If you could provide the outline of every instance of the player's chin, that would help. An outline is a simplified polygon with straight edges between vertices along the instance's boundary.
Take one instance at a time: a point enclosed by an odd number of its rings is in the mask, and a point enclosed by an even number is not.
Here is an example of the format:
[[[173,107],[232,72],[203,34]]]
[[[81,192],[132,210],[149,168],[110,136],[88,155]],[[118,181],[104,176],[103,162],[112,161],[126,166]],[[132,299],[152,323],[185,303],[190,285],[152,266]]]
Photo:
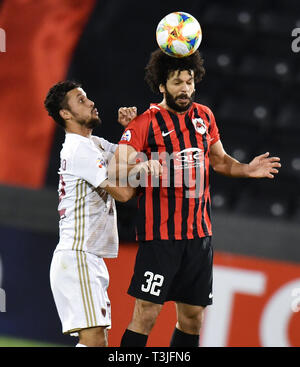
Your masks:
[[[102,122],[100,118],[98,117],[93,117],[95,118],[91,118],[87,124],[86,124],[89,129],[93,129],[97,127],[98,126],[100,126]]]
[[[179,101],[180,100],[176,101],[176,105],[178,106],[178,110],[180,111],[184,111],[188,110],[192,103],[190,100],[183,100]]]

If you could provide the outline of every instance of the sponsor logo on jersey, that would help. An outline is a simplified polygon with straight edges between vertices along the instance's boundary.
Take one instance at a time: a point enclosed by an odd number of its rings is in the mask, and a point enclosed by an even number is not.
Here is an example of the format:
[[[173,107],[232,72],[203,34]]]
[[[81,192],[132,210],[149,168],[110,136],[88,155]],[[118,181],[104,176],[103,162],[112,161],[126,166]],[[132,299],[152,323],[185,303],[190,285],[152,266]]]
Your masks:
[[[203,165],[203,152],[201,149],[197,148],[187,148],[175,154],[174,164],[174,168],[176,169],[180,169],[196,167]]]

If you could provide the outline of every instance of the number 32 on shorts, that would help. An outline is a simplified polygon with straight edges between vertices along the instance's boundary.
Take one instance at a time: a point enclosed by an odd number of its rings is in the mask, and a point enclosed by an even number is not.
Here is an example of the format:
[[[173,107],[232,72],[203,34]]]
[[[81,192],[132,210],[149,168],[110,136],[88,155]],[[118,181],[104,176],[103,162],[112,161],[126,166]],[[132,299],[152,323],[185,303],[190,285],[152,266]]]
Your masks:
[[[153,274],[152,272],[148,271],[147,270],[144,274],[145,278],[146,276],[146,280],[145,284],[142,285],[141,290],[146,293],[150,292],[149,293],[155,296],[159,296],[161,290],[157,288],[160,288],[162,285],[165,277],[159,274]]]

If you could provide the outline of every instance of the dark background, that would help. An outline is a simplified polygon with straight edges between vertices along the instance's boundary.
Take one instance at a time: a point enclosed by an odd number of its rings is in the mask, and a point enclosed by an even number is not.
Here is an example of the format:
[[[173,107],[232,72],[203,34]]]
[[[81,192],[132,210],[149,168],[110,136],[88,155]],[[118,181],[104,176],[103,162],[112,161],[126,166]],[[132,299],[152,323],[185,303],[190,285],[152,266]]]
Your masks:
[[[300,263],[299,240],[300,198],[299,190],[300,168],[300,118],[299,95],[300,73],[299,53],[292,52],[292,30],[300,25],[300,3],[294,0],[282,1],[255,0],[237,1],[154,1],[149,2],[109,0],[97,2],[73,54],[65,77],[79,81],[99,110],[103,124],[95,133],[117,144],[123,130],[117,123],[117,109],[122,106],[137,106],[140,113],[147,109],[150,103],[160,101],[161,96],[152,94],[144,80],[144,68],[151,52],[156,49],[155,29],[162,17],[171,12],[180,10],[193,14],[202,25],[203,39],[199,49],[205,61],[206,74],[203,81],[197,86],[196,101],[209,106],[215,115],[225,150],[242,162],[248,163],[254,156],[268,151],[273,155],[281,157],[282,167],[278,176],[273,180],[254,180],[230,179],[211,173],[212,210],[216,249],[228,252],[241,253],[268,258],[282,259]],[[65,132],[57,128],[53,139],[44,187],[38,190],[5,185],[0,186],[0,252],[3,276],[1,287],[7,292],[7,308],[10,312],[0,314],[0,334],[17,336],[68,343],[74,341],[60,335],[60,326],[48,282],[50,260],[58,238],[57,194],[59,155]],[[121,243],[135,240],[134,226],[136,201],[118,205],[119,231]]]
[[[299,206],[299,187],[300,167],[299,156],[300,128],[299,87],[300,79],[299,54],[292,51],[291,44],[293,40],[291,33],[296,26],[300,26],[300,4],[295,1],[187,1],[183,10],[194,15],[202,25],[203,39],[199,49],[205,61],[206,75],[197,88],[196,101],[209,106],[214,112],[224,146],[227,152],[242,162],[248,163],[254,156],[268,151],[273,155],[281,157],[282,167],[280,174],[274,181],[264,180],[257,182],[246,180],[232,180],[212,174],[211,183],[214,210],[228,210],[243,214],[298,221],[300,217]],[[94,132],[113,142],[117,142],[123,129],[115,123],[119,106],[136,106],[141,114],[151,103],[160,101],[161,96],[152,94],[144,80],[144,68],[151,52],[157,48],[155,37],[156,26],[163,16],[182,7],[182,2],[171,2],[101,1],[97,5],[85,29],[75,52],[67,77],[81,81],[90,98],[94,100],[101,114],[103,126]],[[59,162],[59,151],[65,134],[58,129],[50,160],[46,185],[56,187],[57,183],[56,173]],[[134,239],[133,231],[128,232],[128,215],[122,215],[124,206],[120,205],[121,239]]]

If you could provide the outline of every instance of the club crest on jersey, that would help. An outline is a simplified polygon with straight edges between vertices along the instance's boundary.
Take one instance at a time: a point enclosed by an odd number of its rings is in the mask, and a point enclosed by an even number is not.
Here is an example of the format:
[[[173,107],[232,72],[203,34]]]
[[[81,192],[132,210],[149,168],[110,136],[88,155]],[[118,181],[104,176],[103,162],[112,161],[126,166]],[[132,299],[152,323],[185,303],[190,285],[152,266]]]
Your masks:
[[[128,141],[128,143],[131,139],[131,134],[130,130],[126,130],[128,131],[124,132],[120,140],[123,141]]]
[[[207,131],[206,125],[202,118],[195,118],[193,119],[192,120],[193,124],[196,131],[202,135],[204,135]]]

